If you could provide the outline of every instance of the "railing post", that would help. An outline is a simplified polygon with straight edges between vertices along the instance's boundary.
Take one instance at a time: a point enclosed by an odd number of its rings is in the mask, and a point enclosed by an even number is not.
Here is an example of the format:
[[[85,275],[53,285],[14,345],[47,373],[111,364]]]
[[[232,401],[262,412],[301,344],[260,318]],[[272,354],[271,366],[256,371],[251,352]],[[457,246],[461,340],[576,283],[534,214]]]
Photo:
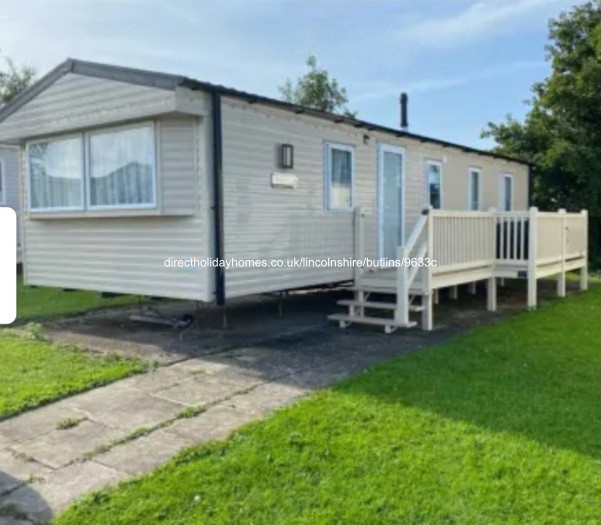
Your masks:
[[[528,255],[528,297],[527,302],[528,308],[533,309],[537,307],[537,237],[538,233],[537,224],[537,217],[538,209],[532,206],[529,210],[529,232]]]
[[[584,265],[580,271],[580,290],[584,291],[588,289],[588,210],[582,210],[581,213],[585,222],[584,227],[584,243],[585,248],[584,255]]]
[[[362,260],[364,256],[364,219],[361,207],[357,206],[354,211],[354,257],[355,261],[354,270],[354,277],[355,285],[357,285],[364,269],[358,265],[356,261]]]
[[[557,279],[557,293],[559,297],[565,297],[566,293],[566,274],[565,270],[566,248],[567,239],[566,232],[566,210],[562,208],[558,210],[560,221],[560,226],[561,260],[560,264],[561,270]]]
[[[398,324],[405,325],[409,324],[409,290],[407,286],[408,278],[408,267],[404,264],[405,250],[403,247],[398,247],[396,253],[397,261],[400,263],[396,270],[396,299],[395,320]]]
[[[422,329],[428,331],[433,330],[433,265],[423,267],[422,298]],[[434,233],[432,207],[430,206],[428,210],[423,212],[427,214],[425,229],[426,241],[427,248],[426,256],[432,262],[434,255]]]

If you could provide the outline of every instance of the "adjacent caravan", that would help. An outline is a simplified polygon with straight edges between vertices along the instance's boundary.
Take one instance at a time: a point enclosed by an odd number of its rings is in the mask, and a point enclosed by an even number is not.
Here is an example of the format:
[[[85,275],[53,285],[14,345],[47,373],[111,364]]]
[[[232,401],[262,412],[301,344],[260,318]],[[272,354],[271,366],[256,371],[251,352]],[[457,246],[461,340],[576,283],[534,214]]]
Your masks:
[[[356,257],[359,244],[363,256],[394,258],[411,237],[425,207],[450,212],[486,213],[488,209],[527,213],[529,201],[529,166],[522,161],[397,129],[393,129],[183,77],[68,59],[0,111],[0,141],[20,146],[23,215],[22,222],[24,277],[26,284],[224,303],[230,298],[356,280],[356,269],[349,266],[287,264],[295,260],[338,260]],[[267,266],[240,265],[240,261],[268,261]],[[358,240],[358,209],[364,236]],[[205,264],[201,261],[225,261],[233,264]],[[178,261],[200,261],[184,266]]]
[[[19,147],[0,144],[0,207],[6,206],[14,209],[17,215],[17,221],[19,224],[20,210],[19,185],[19,158],[20,154]],[[17,264],[21,263],[22,257],[19,232],[17,230]]]

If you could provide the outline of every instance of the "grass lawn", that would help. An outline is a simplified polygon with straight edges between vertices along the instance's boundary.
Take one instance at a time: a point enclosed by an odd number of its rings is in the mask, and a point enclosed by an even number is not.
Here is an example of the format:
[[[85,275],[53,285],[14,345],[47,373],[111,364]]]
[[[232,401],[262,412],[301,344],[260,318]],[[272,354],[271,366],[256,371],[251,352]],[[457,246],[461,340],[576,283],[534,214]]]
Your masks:
[[[246,524],[282,525],[295,524],[387,524],[420,525],[601,524],[601,286],[596,286],[587,294],[550,304],[537,312],[521,314],[492,327],[480,328],[444,344],[386,363],[281,412],[264,421],[251,424],[227,441],[194,448],[151,475],[90,496],[56,519],[56,525],[153,523],[173,525]]]
[[[14,335],[6,332],[0,332],[0,420],[28,409],[60,398],[78,392],[111,382],[144,369],[145,365],[141,361],[127,360],[113,356],[97,357],[72,349],[61,348],[46,342]]]
[[[41,287],[31,287],[23,285],[23,279],[19,275],[17,293],[18,300],[17,307],[17,324],[40,319],[49,319],[81,313],[102,308],[135,304],[138,300],[137,296],[120,296],[112,298],[102,298],[101,293],[81,291],[66,292],[61,289]]]

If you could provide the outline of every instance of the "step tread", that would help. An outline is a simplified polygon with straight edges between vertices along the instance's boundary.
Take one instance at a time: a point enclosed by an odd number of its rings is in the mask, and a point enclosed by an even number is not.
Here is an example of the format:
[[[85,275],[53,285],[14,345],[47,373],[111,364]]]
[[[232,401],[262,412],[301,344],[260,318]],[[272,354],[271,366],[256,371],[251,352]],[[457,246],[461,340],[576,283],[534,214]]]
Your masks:
[[[362,284],[356,285],[343,288],[348,291],[359,292],[378,293],[390,295],[396,295],[396,288]],[[410,288],[409,294],[413,296],[420,296],[424,295],[422,288]]]
[[[343,306],[354,306],[370,308],[379,309],[390,310],[394,310],[396,307],[396,303],[385,302],[365,301],[359,301],[350,299],[348,300],[338,300],[336,304]],[[412,312],[420,312],[424,310],[424,306],[414,305],[410,305],[408,309]]]
[[[336,302],[338,305],[347,306],[356,306],[372,308],[383,309],[387,309],[394,310],[396,307],[396,303],[384,302],[363,301],[349,300],[340,300]]]
[[[333,314],[327,317],[329,320],[338,321],[344,321],[363,324],[368,324],[382,326],[389,326],[410,328],[416,325],[418,323],[410,322],[408,324],[398,323],[393,319],[388,319],[375,317],[353,316],[345,314]]]

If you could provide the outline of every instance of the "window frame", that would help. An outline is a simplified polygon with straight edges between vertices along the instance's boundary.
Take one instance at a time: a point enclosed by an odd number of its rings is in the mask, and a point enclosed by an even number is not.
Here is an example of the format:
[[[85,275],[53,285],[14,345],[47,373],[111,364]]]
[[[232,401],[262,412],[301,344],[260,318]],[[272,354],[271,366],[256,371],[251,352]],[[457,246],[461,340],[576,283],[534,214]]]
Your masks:
[[[146,121],[129,124],[93,129],[84,133],[84,157],[85,161],[84,174],[86,182],[85,187],[85,209],[91,211],[107,211],[156,209],[158,205],[157,186],[157,170],[158,166],[157,157],[157,132],[155,122],[151,121]],[[153,165],[152,188],[153,202],[140,204],[94,205],[91,202],[91,139],[94,135],[98,135],[135,129],[143,129],[149,127],[152,131],[152,153]]]
[[[39,214],[83,213],[131,211],[157,210],[159,205],[158,184],[158,170],[159,166],[158,151],[158,134],[157,123],[153,120],[146,120],[132,123],[107,127],[99,127],[75,133],[68,133],[48,136],[28,141],[25,146],[28,188],[27,204],[28,208],[28,213]],[[129,129],[138,129],[146,127],[151,128],[153,137],[152,144],[153,172],[152,183],[153,203],[149,204],[112,205],[92,205],[90,190],[91,171],[90,158],[90,137],[96,134],[102,134]],[[30,147],[37,144],[55,142],[75,138],[79,138],[82,148],[81,199],[81,205],[77,207],[60,207],[32,208],[33,189],[30,156]]]
[[[26,142],[26,163],[27,167],[28,195],[27,201],[28,205],[28,212],[33,213],[53,213],[76,212],[81,212],[85,211],[85,176],[85,149],[83,133],[67,133],[33,140]],[[72,139],[74,138],[80,139],[82,156],[81,161],[81,204],[77,207],[59,207],[33,208],[32,204],[33,190],[30,151],[30,146],[42,143],[60,142],[59,141]]]
[[[514,211],[514,175],[511,173],[502,173],[500,181],[501,186],[500,197],[500,205],[499,207],[502,212],[508,213]],[[511,182],[510,183],[510,189],[511,187],[509,198],[510,205],[510,209],[508,210],[505,209],[506,196],[505,193],[505,182],[508,178]]]
[[[426,159],[425,164],[424,184],[425,186],[425,202],[427,207],[431,207],[430,191],[429,174],[429,170],[430,166],[436,166],[439,168],[440,186],[440,208],[431,208],[434,209],[444,209],[443,188],[443,164],[442,160],[432,159]]]
[[[6,183],[5,160],[0,158],[0,206],[4,206],[8,203]]]
[[[324,144],[324,167],[325,189],[324,195],[325,199],[325,210],[329,212],[353,212],[355,205],[355,148],[353,145],[327,141]],[[331,206],[331,156],[331,150],[348,151],[351,155],[351,179],[350,190],[351,196],[350,201],[350,206],[338,207]]]
[[[470,166],[468,169],[468,211],[480,211],[482,203],[482,168],[475,166]],[[478,186],[477,205],[476,209],[472,209],[473,195],[473,183],[472,176],[473,172],[477,174],[478,182]]]

